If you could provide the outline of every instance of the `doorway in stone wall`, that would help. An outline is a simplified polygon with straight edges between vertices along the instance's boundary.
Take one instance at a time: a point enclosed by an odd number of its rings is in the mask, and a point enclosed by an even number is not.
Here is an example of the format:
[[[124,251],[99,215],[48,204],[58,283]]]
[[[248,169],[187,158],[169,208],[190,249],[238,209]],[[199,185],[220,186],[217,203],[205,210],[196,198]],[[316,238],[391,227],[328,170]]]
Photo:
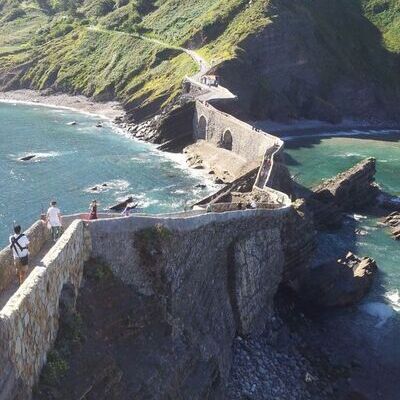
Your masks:
[[[200,116],[198,123],[198,139],[201,139],[206,140],[207,138],[207,121],[205,117],[204,116]]]
[[[230,130],[226,130],[223,135],[221,146],[223,148],[227,150],[232,150],[233,142],[232,134]]]

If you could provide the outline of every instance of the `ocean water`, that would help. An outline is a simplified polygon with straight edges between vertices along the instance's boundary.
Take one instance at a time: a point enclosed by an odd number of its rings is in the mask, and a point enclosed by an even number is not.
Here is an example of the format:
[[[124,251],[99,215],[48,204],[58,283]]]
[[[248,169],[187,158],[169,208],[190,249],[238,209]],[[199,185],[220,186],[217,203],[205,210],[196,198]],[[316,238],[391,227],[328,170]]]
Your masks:
[[[0,103],[0,248],[6,243],[14,221],[26,228],[39,218],[42,211],[46,210],[51,199],[56,199],[63,214],[87,211],[90,200],[97,199],[100,203],[100,209],[105,209],[130,195],[139,201],[140,211],[151,213],[181,211],[185,205],[208,194],[213,188],[209,185],[203,189],[195,186],[204,183],[204,179],[198,172],[190,171],[183,166],[183,158],[162,153],[158,151],[151,145],[135,141],[124,136],[109,123],[105,122],[103,128],[94,127],[100,118],[77,113],[62,109],[14,104]],[[20,157],[35,153],[37,157],[27,162],[19,161]],[[101,190],[95,193],[89,189],[97,185]],[[73,120],[78,124],[74,126],[66,125]],[[102,187],[102,183],[107,183],[107,187]]]
[[[359,161],[367,157],[375,157],[377,161],[377,168],[376,181],[382,189],[394,195],[400,196],[400,133],[387,132],[364,134],[353,137],[347,136],[355,132],[350,132],[342,137],[332,137],[328,138],[331,134],[317,138],[303,138],[286,141],[287,160],[291,173],[295,176],[297,181],[309,187],[316,185],[322,180],[333,176],[352,166]],[[372,215],[357,215],[348,215],[342,229],[338,232],[321,234],[319,238],[318,256],[322,258],[334,258],[341,254],[345,254],[349,250],[360,256],[368,256],[375,259],[379,268],[379,275],[375,282],[372,290],[359,307],[360,310],[375,318],[377,328],[382,327],[393,318],[400,319],[400,244],[390,237],[388,229],[378,225],[380,216]],[[362,234],[356,234],[355,230],[360,230]]]

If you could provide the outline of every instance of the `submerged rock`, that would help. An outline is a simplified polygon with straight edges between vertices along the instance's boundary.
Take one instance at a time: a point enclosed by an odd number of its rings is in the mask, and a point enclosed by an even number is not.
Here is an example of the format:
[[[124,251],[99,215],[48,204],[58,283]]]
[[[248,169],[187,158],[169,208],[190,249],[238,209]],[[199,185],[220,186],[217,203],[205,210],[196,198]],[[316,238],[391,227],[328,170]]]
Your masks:
[[[132,204],[132,209],[137,207],[138,204],[136,202],[134,205],[134,201],[132,196],[129,196],[127,199],[121,202],[116,204],[109,207],[109,210],[116,211],[122,211],[130,204]]]
[[[36,155],[32,154],[33,155],[28,155],[20,158],[19,160],[22,161],[28,161],[36,157]]]
[[[373,281],[377,268],[376,262],[372,259],[368,257],[359,258],[350,251],[344,258],[325,263],[309,271],[303,282],[300,292],[303,298],[312,305],[318,307],[334,307],[351,305],[361,300],[369,290]]]
[[[77,125],[77,122],[76,121],[72,121],[67,123],[68,126],[72,126]]]

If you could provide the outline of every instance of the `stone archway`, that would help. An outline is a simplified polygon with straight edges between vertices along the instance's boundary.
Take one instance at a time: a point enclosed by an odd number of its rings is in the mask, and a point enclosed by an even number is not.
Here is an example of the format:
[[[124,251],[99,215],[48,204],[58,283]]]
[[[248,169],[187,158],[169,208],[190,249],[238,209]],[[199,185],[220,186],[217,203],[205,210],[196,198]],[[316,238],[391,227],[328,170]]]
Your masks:
[[[233,140],[231,131],[229,129],[224,132],[222,139],[221,147],[227,150],[232,150]]]
[[[197,135],[197,139],[201,139],[206,140],[207,138],[207,122],[206,118],[202,115],[199,119],[198,122]]]

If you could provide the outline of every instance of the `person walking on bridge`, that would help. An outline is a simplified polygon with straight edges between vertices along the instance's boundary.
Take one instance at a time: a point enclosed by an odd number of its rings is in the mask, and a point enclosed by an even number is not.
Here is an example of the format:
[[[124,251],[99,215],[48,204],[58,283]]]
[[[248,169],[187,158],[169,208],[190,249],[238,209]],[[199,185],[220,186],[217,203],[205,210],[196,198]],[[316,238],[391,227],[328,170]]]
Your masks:
[[[62,227],[62,221],[61,212],[59,208],[57,207],[57,203],[56,201],[52,201],[49,208],[47,212],[47,223],[51,230],[52,236],[53,241],[56,242],[61,235]]]
[[[90,205],[89,208],[89,220],[94,220],[98,218],[97,214],[97,210],[98,204],[96,200],[93,200]]]
[[[29,240],[25,234],[21,233],[21,226],[18,225],[14,227],[14,235],[10,236],[9,242],[13,253],[14,263],[16,269],[16,273],[19,280],[20,285],[23,283],[27,276],[28,271],[29,255]]]

